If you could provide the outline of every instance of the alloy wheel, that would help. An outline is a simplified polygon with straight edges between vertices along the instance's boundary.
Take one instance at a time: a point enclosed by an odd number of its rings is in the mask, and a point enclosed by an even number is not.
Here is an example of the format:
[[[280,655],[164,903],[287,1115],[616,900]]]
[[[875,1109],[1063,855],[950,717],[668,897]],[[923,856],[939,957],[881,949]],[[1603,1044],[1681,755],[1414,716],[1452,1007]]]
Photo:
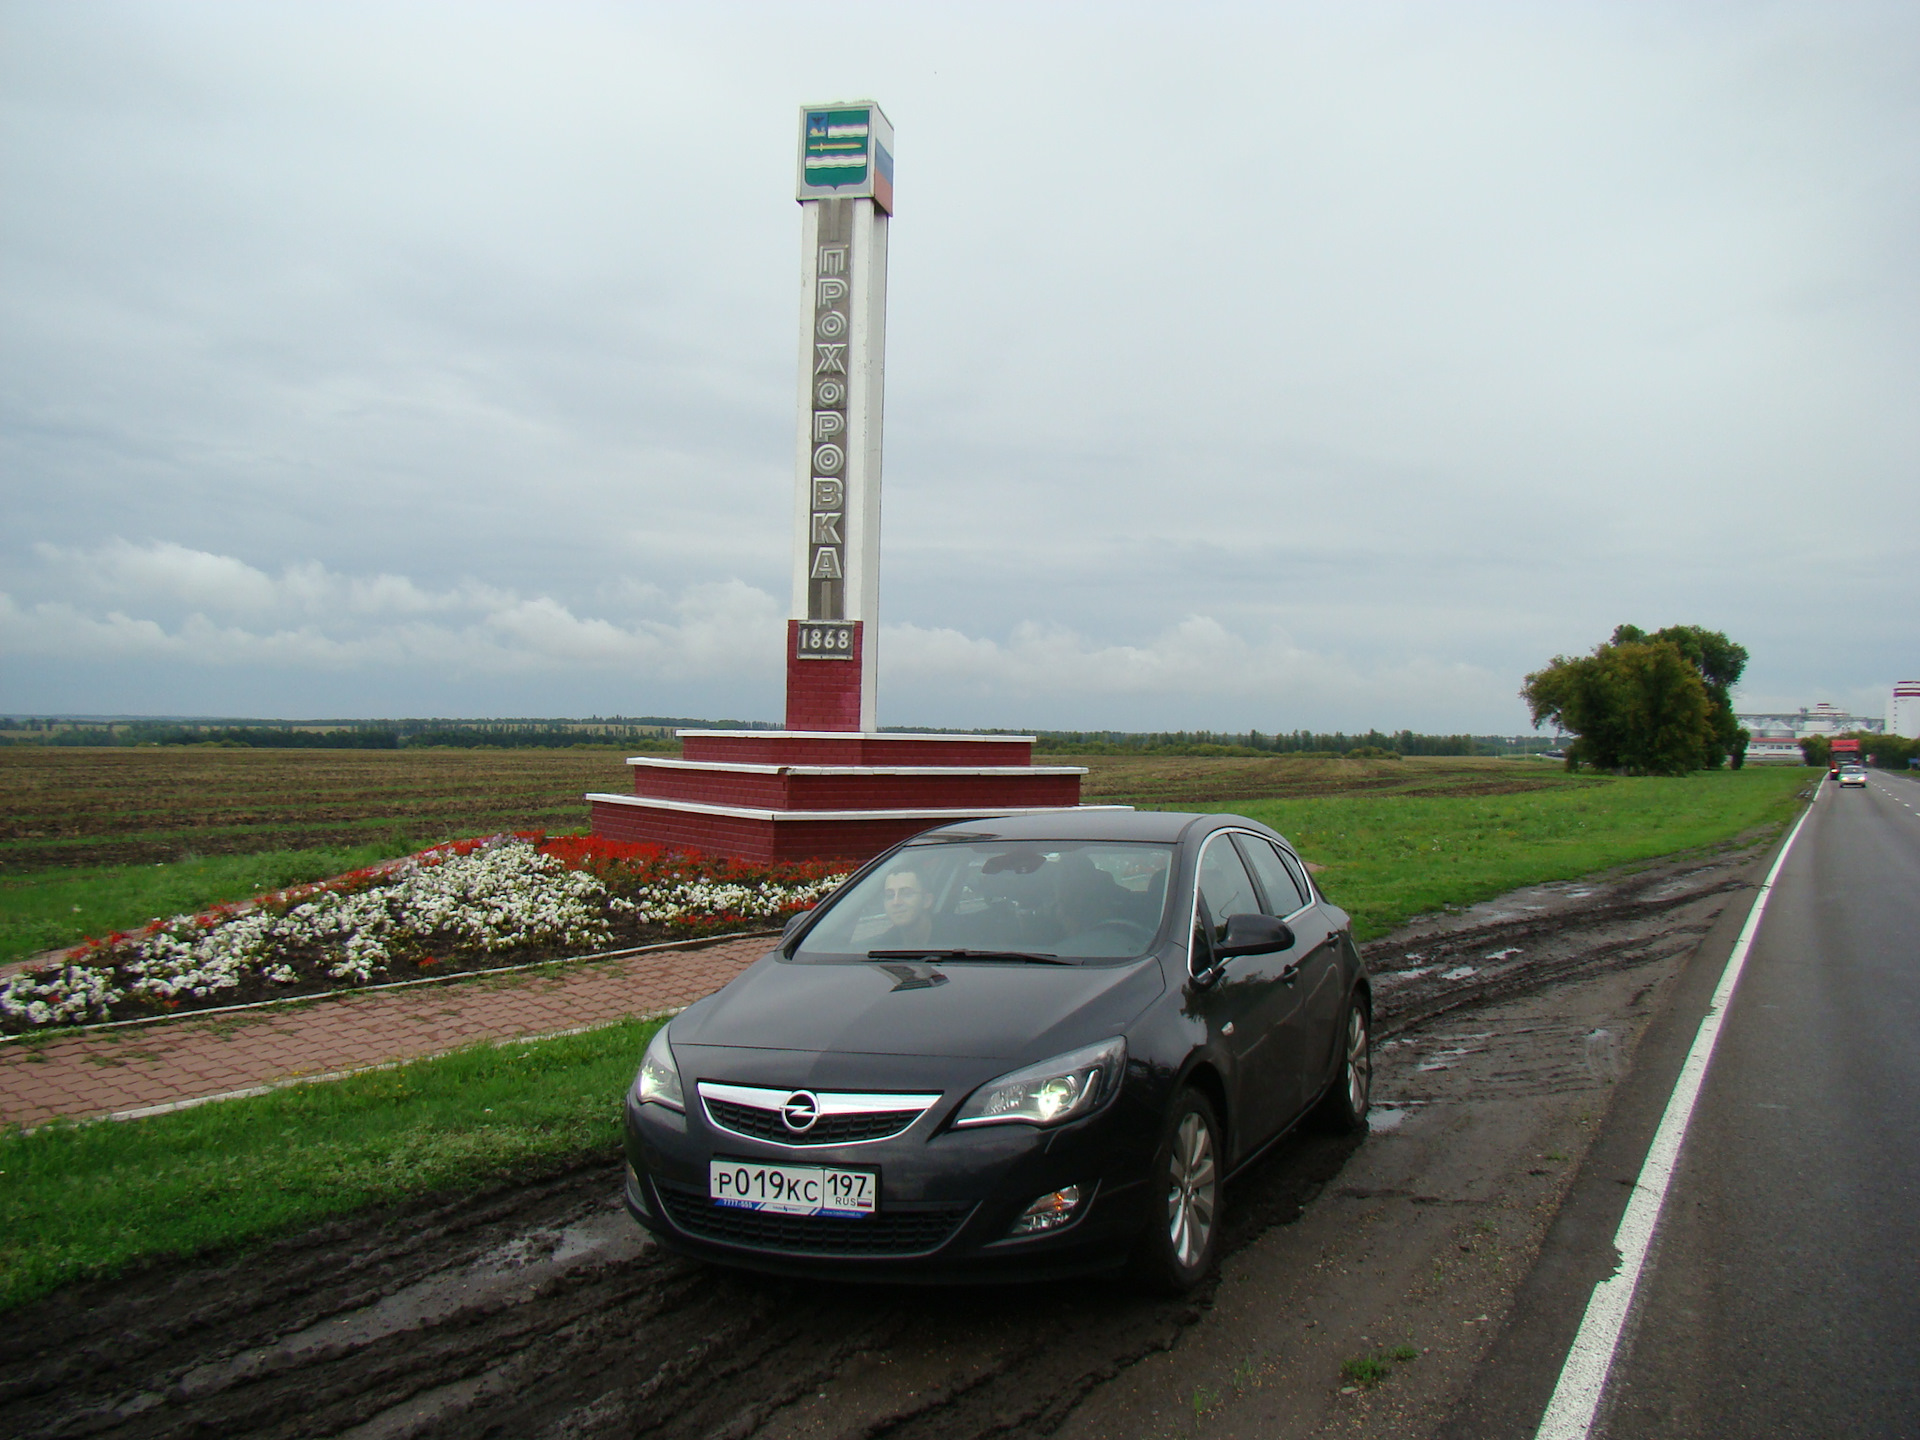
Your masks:
[[[1367,1023],[1361,1009],[1356,1005],[1349,1009],[1346,1043],[1346,1071],[1349,1107],[1354,1116],[1365,1115],[1370,1095],[1371,1062]]]
[[[1181,1119],[1174,1138],[1170,1160],[1168,1207],[1169,1238],[1175,1258],[1184,1269],[1196,1266],[1206,1252],[1214,1222],[1218,1186],[1212,1130],[1200,1114],[1190,1112]]]

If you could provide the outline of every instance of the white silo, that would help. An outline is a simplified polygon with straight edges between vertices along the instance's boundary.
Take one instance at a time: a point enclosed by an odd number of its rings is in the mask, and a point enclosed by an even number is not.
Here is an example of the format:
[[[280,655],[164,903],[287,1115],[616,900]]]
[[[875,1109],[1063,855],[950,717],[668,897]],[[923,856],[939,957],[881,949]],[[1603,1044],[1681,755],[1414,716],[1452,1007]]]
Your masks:
[[[1893,688],[1888,723],[1890,731],[1907,738],[1920,738],[1920,680],[1896,682]]]

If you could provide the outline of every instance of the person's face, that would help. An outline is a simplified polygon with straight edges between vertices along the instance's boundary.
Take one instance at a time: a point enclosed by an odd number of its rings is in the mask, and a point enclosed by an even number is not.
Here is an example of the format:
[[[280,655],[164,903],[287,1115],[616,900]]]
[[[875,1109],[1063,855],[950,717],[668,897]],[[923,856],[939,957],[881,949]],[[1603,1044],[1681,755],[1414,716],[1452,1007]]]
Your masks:
[[[917,875],[909,870],[888,875],[885,880],[884,907],[889,921],[898,928],[912,928],[925,912],[928,898]]]

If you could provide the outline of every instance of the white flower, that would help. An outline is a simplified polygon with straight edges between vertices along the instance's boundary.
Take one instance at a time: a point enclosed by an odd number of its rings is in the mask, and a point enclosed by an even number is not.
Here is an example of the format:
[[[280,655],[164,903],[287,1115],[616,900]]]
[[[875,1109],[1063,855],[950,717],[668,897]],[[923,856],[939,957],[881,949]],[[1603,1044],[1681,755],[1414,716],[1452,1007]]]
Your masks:
[[[534,944],[592,947],[610,939],[612,915],[654,924],[695,917],[772,921],[786,911],[812,904],[839,883],[839,876],[789,884],[716,881],[693,872],[640,886],[630,895],[613,895],[604,883],[521,840],[500,836],[463,855],[447,847],[406,858],[356,892],[322,889],[277,915],[264,907],[203,922],[192,916],[175,916],[146,937],[82,962],[16,975],[0,986],[0,1014],[31,1027],[109,1018],[113,1005],[128,997],[160,1002],[216,998],[255,980],[290,986],[302,978],[293,960],[311,956],[327,978],[358,985],[376,981],[396,957],[427,946],[499,952]]]

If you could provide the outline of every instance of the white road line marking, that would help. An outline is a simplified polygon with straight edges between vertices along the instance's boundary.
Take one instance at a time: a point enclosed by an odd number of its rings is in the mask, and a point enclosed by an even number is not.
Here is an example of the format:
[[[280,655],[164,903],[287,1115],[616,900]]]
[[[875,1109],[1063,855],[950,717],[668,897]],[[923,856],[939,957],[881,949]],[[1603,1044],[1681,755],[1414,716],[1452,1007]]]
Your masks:
[[[1811,809],[1798,819],[1757,894],[1681,1070],[1613,1241],[1621,1259],[1614,1276],[1597,1283],[1536,1435],[1536,1440],[1588,1440],[1597,1412],[1702,1083],[1727,1008],[1762,919],[1769,894]]]

